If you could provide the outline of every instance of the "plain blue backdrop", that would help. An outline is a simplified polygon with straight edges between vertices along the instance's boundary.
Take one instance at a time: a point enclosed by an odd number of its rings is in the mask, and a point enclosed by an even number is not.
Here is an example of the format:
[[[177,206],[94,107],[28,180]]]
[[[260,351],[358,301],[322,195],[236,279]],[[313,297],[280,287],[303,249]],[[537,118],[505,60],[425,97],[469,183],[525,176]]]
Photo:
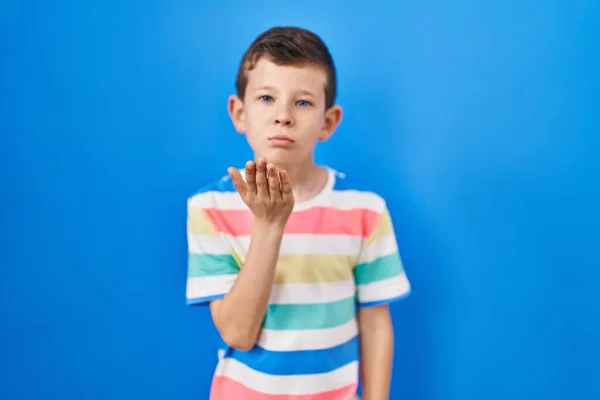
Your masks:
[[[293,2],[259,1],[134,1],[34,2],[7,0],[0,7],[0,189],[0,399],[206,399],[216,358],[217,336],[206,309],[185,306],[186,249],[185,224],[186,196],[252,157],[243,136],[234,132],[226,112],[226,98],[233,90],[239,58],[256,35],[274,25],[299,25],[316,31],[328,43],[339,69],[339,102],[345,109],[344,121],[332,139],[318,148],[317,160],[368,182],[388,200],[413,290],[413,295],[393,308],[397,342],[391,399],[461,400],[600,399],[600,262],[600,153],[600,9],[597,1],[317,1]]]

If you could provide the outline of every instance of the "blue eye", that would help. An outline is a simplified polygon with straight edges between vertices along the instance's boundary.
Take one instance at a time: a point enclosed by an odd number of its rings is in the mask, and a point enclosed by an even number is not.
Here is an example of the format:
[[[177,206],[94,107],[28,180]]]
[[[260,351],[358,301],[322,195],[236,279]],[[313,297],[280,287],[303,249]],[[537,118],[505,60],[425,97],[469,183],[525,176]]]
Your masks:
[[[267,95],[263,95],[259,97],[259,100],[266,102],[272,101],[274,99],[271,96]]]
[[[302,107],[306,107],[311,105],[311,103],[305,100],[301,100],[297,102],[298,105]]]

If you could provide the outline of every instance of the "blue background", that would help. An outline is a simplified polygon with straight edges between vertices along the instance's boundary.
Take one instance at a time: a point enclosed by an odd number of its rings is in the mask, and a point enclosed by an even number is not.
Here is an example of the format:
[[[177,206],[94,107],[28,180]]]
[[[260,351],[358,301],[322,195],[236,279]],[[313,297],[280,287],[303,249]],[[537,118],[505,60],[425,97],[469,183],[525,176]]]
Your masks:
[[[1,208],[0,213],[0,399],[206,399],[216,356],[217,337],[206,309],[185,306],[186,249],[185,226],[186,197],[199,187],[225,174],[228,165],[241,165],[251,154],[242,135],[235,134],[226,112],[226,97],[233,91],[237,62],[255,35],[273,25],[294,24],[313,29],[327,41],[339,68],[340,100],[346,116],[334,137],[319,148],[317,160],[369,182],[388,199],[414,294],[393,308],[397,339],[392,399],[509,399],[600,399],[599,227],[600,171],[600,8],[597,1],[409,1],[329,2],[141,1],[29,2],[8,0],[0,6],[1,87],[0,150]]]

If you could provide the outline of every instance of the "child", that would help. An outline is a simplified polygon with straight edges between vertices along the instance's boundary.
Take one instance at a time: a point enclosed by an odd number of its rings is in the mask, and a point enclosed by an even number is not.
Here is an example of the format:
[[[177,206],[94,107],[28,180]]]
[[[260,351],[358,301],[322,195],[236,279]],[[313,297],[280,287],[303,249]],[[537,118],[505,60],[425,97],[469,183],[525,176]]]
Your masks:
[[[393,330],[387,304],[408,294],[411,288],[403,269],[386,203],[378,194],[358,188],[351,179],[329,167],[315,164],[313,156],[315,145],[331,136],[341,120],[342,109],[334,103],[336,94],[336,73],[330,53],[319,37],[303,28],[275,27],[261,34],[251,45],[242,59],[237,78],[237,95],[229,98],[228,109],[235,129],[246,137],[256,157],[240,169],[228,168],[228,175],[188,199],[188,231],[189,259],[187,289],[187,304],[209,304],[213,321],[224,342],[213,379],[210,398],[214,400],[292,400],[348,400],[355,397],[360,375],[364,400],[388,400],[393,350]]]

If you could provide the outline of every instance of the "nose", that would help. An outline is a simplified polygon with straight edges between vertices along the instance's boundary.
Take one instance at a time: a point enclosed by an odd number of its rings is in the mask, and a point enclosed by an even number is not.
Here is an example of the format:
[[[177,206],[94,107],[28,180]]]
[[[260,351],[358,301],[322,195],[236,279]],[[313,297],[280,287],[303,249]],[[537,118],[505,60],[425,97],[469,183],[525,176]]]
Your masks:
[[[287,127],[293,126],[294,122],[294,119],[292,113],[289,108],[290,107],[284,106],[282,106],[277,109],[277,112],[274,121],[275,124]]]

